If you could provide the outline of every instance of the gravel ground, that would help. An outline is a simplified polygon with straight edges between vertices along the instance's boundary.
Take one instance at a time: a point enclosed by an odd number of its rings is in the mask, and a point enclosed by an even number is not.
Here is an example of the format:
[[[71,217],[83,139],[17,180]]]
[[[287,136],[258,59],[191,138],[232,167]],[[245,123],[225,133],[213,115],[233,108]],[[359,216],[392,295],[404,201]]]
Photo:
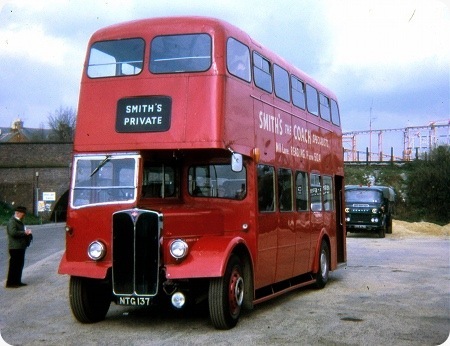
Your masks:
[[[155,308],[143,309],[116,306],[112,304],[105,321],[87,326],[76,322],[72,316],[68,302],[68,277],[56,273],[63,249],[55,247],[53,253],[42,258],[34,255],[30,247],[30,258],[36,258],[35,262],[27,264],[23,275],[28,287],[13,290],[0,287],[0,329],[2,338],[12,345],[199,345],[207,344],[226,345],[439,345],[447,339],[450,331],[450,286],[449,225],[442,227],[425,223],[409,223],[394,221],[393,233],[381,239],[374,235],[350,234],[347,241],[348,266],[331,273],[330,281],[322,291],[308,287],[296,290],[273,300],[257,305],[254,310],[244,313],[235,329],[227,331],[217,331],[211,326],[206,309],[200,308],[181,314]],[[45,230],[36,229],[35,236],[44,238]]]

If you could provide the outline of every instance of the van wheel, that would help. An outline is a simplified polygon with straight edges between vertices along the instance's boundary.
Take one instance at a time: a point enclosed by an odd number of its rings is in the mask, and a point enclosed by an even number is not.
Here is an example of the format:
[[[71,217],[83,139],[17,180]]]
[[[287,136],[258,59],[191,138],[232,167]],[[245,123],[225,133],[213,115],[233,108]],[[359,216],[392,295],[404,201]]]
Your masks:
[[[378,234],[380,239],[381,238],[385,238],[386,229],[386,225],[382,225],[384,226],[379,230]]]
[[[111,291],[110,286],[107,281],[80,277],[76,277],[72,276],[70,279],[69,290],[69,297],[71,309],[73,314],[78,321],[82,323],[94,323],[105,319],[105,317],[109,309],[111,301]]]
[[[239,258],[235,255],[232,255],[228,263],[227,268],[223,277],[211,279],[209,289],[209,309],[211,321],[216,329],[231,329],[237,324],[240,314],[244,298],[244,289],[245,285],[242,268]]]
[[[391,234],[392,234],[392,219],[391,215],[388,219],[386,233]]]
[[[328,281],[329,274],[330,268],[329,266],[330,260],[329,261],[330,255],[329,248],[327,242],[324,240],[322,240],[321,247],[318,260],[319,260],[319,269],[316,275],[316,284],[315,282],[316,287],[320,289],[324,287]]]

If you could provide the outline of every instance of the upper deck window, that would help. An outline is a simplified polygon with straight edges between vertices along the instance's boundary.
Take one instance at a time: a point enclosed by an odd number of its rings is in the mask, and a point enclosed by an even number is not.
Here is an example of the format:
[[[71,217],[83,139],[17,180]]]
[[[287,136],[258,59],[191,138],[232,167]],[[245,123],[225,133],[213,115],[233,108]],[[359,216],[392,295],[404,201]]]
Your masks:
[[[317,116],[319,115],[318,93],[317,89],[308,84],[306,86],[306,91],[307,99],[306,97],[307,102],[307,106],[308,112]]]
[[[158,74],[165,73],[199,72],[208,70],[211,65],[211,56],[212,48],[211,37],[207,34],[189,34],[185,35],[181,35],[159,36],[154,38],[151,43],[150,52],[150,72]]]
[[[294,76],[292,76],[291,79],[291,84],[292,100],[294,105],[302,109],[305,109],[306,107],[305,87],[304,83]]]
[[[250,73],[250,52],[248,47],[240,42],[230,37],[227,42],[227,66],[228,70],[231,74],[248,82],[250,82],[251,78]]]
[[[331,100],[331,113],[332,123],[338,126],[340,126],[340,117],[338,105],[336,101],[332,99]]]
[[[290,102],[289,82],[289,75],[287,71],[281,67],[275,64],[274,65],[274,78],[275,92],[276,96],[288,102]]]
[[[330,109],[330,105],[329,98],[323,94],[321,93],[319,93],[320,107],[320,114],[321,118],[325,120],[330,121],[330,115],[331,117]]]
[[[88,77],[93,78],[134,75],[138,74],[142,71],[143,65],[144,51],[145,41],[137,37],[132,39],[128,39],[96,42],[92,46],[90,52],[87,70]]]
[[[272,88],[271,67],[270,62],[265,58],[253,51],[253,70],[254,78],[256,86],[270,93],[272,92]]]

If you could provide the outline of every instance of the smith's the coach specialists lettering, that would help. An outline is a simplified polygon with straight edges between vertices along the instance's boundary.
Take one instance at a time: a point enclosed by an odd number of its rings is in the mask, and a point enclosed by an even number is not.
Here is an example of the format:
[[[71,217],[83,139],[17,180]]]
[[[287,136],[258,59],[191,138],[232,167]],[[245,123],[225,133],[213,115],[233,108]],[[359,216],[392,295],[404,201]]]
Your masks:
[[[146,132],[161,132],[169,130],[171,121],[171,98],[163,96],[153,96],[147,97],[127,98],[119,100],[117,106],[116,127],[116,131],[121,133]]]

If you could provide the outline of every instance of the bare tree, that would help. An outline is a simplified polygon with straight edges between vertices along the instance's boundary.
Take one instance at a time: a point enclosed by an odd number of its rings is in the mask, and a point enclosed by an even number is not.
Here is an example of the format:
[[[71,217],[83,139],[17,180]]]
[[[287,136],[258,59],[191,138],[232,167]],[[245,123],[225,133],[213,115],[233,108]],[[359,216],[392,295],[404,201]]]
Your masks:
[[[48,136],[52,140],[62,142],[69,142],[73,141],[74,134],[76,121],[76,112],[73,108],[69,107],[63,108],[62,105],[59,109],[54,112],[54,114],[49,114],[48,119],[48,124],[51,130],[51,134]]]

